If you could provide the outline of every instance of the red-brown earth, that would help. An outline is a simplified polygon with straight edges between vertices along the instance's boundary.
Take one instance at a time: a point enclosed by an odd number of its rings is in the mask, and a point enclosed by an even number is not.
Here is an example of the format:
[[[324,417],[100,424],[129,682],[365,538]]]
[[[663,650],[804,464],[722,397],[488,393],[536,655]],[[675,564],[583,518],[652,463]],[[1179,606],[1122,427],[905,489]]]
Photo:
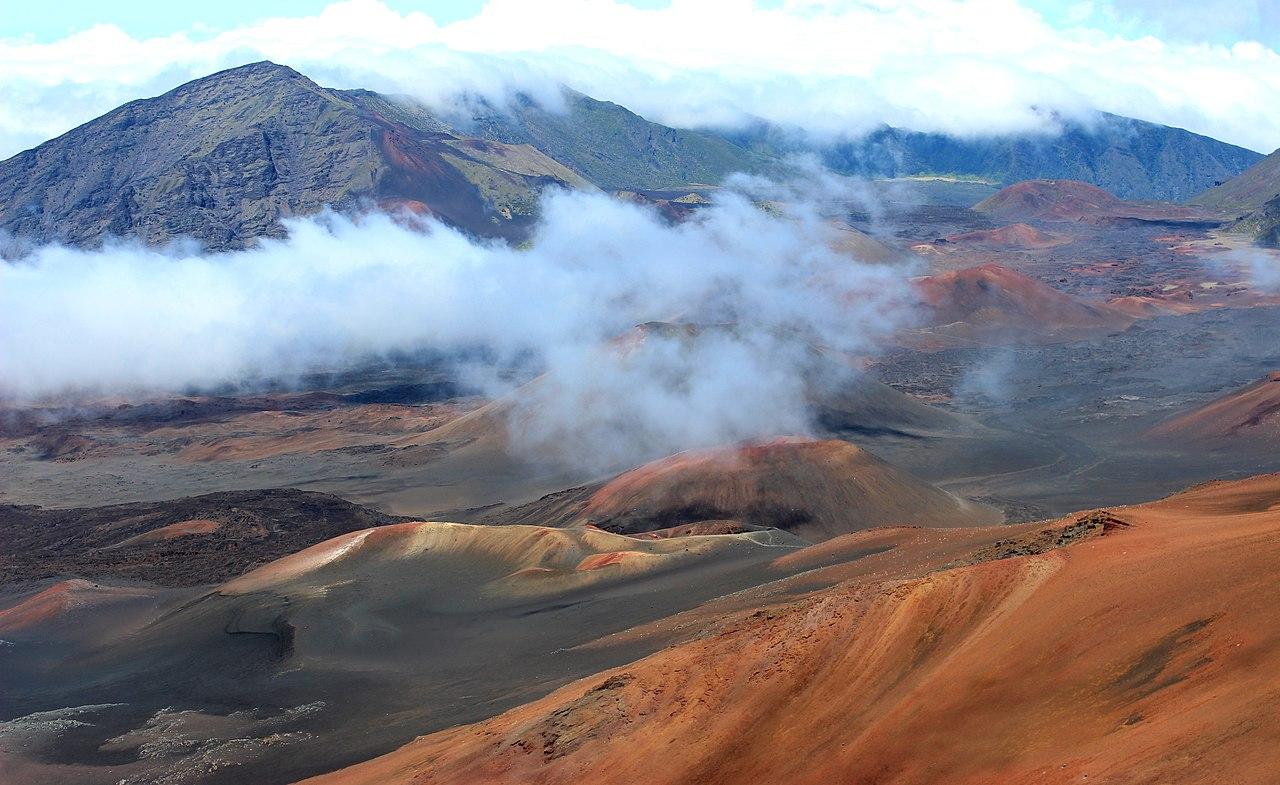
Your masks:
[[[1122,329],[1133,321],[1132,317],[1105,303],[1093,303],[1060,291],[1020,272],[993,263],[977,267],[945,272],[916,279],[914,283],[926,307],[927,330],[916,339],[932,345],[977,345],[1079,338],[1091,334]]]
[[[1074,223],[1107,223],[1134,221],[1177,224],[1181,223],[1214,222],[1215,214],[1203,209],[1160,203],[1141,203],[1122,200],[1101,188],[1083,182],[1068,180],[1030,180],[1012,184],[974,206],[974,211],[1010,221],[1036,221]]]
[[[997,512],[956,497],[894,467],[847,442],[782,438],[733,448],[689,451],[650,463],[620,475],[590,494],[577,519],[604,529],[632,534],[705,522],[735,521],[752,527],[774,526],[814,542],[864,529],[903,524],[954,526],[999,522]]]
[[[945,568],[908,577],[891,570],[874,571],[810,594],[739,611],[707,627],[700,635],[631,664],[597,674],[487,721],[426,735],[391,754],[308,782],[318,785],[489,783],[575,783],[602,779],[642,783],[836,782],[993,784],[1102,782],[1125,785],[1221,783],[1269,784],[1280,765],[1280,726],[1273,708],[1280,692],[1272,676],[1280,666],[1280,623],[1273,611],[1280,599],[1280,477],[1273,475],[1235,483],[1214,483],[1150,504],[1083,515],[1054,525],[1042,535],[995,545]],[[864,562],[893,558],[893,550]]]
[[[1070,243],[1073,239],[1068,235],[1041,230],[1024,223],[1016,223],[989,230],[978,230],[952,235],[946,238],[947,243],[966,248],[993,250],[1016,250],[1029,251],[1049,249]]]
[[[1183,449],[1214,449],[1235,448],[1274,449],[1280,437],[1280,372],[1274,372],[1262,379],[1179,415],[1153,428],[1148,434],[1151,439]]]

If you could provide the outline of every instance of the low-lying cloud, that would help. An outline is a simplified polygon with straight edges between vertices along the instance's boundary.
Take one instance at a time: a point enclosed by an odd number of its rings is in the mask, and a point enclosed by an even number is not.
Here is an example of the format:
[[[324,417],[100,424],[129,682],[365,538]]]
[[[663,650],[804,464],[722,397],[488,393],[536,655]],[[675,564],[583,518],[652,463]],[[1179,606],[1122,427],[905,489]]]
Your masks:
[[[910,270],[897,265],[862,264],[827,247],[828,226],[813,206],[763,211],[745,194],[729,190],[684,223],[672,225],[647,208],[595,194],[557,191],[545,195],[540,226],[527,248],[479,242],[443,225],[374,213],[353,219],[333,214],[289,222],[287,240],[265,240],[255,249],[209,256],[190,248],[151,249],[135,244],[115,244],[95,252],[48,245],[0,268],[0,397],[22,401],[51,397],[85,399],[104,394],[145,395],[253,384],[357,366],[374,358],[425,351],[508,360],[532,357],[545,378],[517,408],[526,447],[537,450],[552,442],[569,444],[580,459],[607,461],[807,428],[804,376],[816,346],[851,355],[869,352],[911,314]],[[686,329],[651,328],[638,340],[635,325],[674,320],[700,326]],[[768,187],[758,181],[742,181],[758,192]]]
[[[1260,247],[1237,248],[1210,259],[1222,273],[1229,275],[1244,274],[1249,282],[1256,288],[1268,293],[1280,293],[1280,250]]]

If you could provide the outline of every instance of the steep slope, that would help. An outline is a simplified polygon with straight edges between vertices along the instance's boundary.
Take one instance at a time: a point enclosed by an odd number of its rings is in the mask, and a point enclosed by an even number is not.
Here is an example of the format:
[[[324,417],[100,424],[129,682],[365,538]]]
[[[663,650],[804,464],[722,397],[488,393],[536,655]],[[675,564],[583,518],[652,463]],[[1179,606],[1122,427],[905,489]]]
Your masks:
[[[858,140],[822,150],[825,163],[837,172],[868,176],[899,176],[921,174],[956,174],[977,176],[1006,185],[1023,180],[1048,178],[1079,180],[1100,186],[1126,199],[1182,201],[1245,170],[1263,157],[1258,153],[1180,129],[1104,113],[1089,122],[1061,120],[1059,133],[958,137],[886,127]]]
[[[730,521],[757,527],[774,527],[817,541],[879,526],[911,524],[937,526],[971,525],[1000,522],[996,512],[964,501],[898,469],[847,442],[780,438],[733,447],[684,452],[639,467],[610,480],[589,496],[578,520],[607,530],[631,534],[714,521]]]
[[[0,778],[6,782],[84,783],[280,783],[386,752],[423,732],[484,718],[579,677],[654,651],[659,639],[608,643],[607,636],[671,616],[718,596],[796,573],[806,565],[771,567],[777,556],[798,552],[800,544],[780,532],[644,541],[598,531],[417,522],[355,532],[298,552],[198,595],[179,594],[157,608],[143,596],[125,603],[79,582],[38,593],[0,612],[7,643],[0,683],[6,709],[0,727]],[[66,727],[48,723],[61,707],[81,707],[83,724],[70,728],[96,737],[92,745],[66,744]],[[67,622],[91,623],[110,632],[49,646]],[[66,610],[66,595],[81,603],[81,610]],[[31,755],[28,771],[13,759]]]
[[[424,733],[484,720],[572,681],[638,659],[695,634],[712,622],[857,575],[914,575],[956,560],[1002,539],[1030,533],[1027,526],[937,530],[914,528],[879,529],[810,547],[778,530],[672,539],[639,539],[596,530],[416,522],[354,532],[292,554],[230,582],[203,590],[130,591],[72,583],[51,589],[42,583],[22,596],[0,595],[0,613],[10,613],[0,683],[6,710],[0,725],[0,769],[6,781],[82,785],[165,782],[211,785],[249,782],[271,785],[335,769],[391,751]],[[58,598],[69,594],[81,603],[73,608]]]
[[[506,111],[480,109],[462,127],[469,133],[505,143],[531,145],[571,167],[597,185],[610,190],[631,189],[657,189],[695,183],[717,184],[730,172],[758,171],[768,166],[771,159],[743,149],[722,138],[704,132],[670,128],[645,119],[617,104],[597,100],[566,88],[563,111],[546,108],[529,99],[518,100]]]
[[[1241,213],[1257,209],[1280,194],[1280,149],[1253,164],[1244,171],[1190,199],[1189,203]]]
[[[1249,447],[1272,450],[1280,439],[1280,372],[1275,372],[1259,381],[1229,393],[1161,424],[1150,431],[1149,436],[1157,441],[1176,444],[1182,449],[1233,448]]]
[[[961,137],[911,131],[887,126],[858,139],[832,145],[809,140],[803,131],[785,129],[763,123],[723,134],[727,138],[758,153],[816,152],[833,171],[857,176],[886,177],[937,174],[975,176],[1005,185],[1028,179],[1049,178],[1079,180],[1097,185],[1127,199],[1185,200],[1242,172],[1263,157],[1258,153],[1188,131],[1105,113],[1088,122],[1059,120],[1060,132]]]
[[[1280,247],[1280,194],[1265,202],[1260,208],[1249,213],[1233,224],[1232,228],[1252,236],[1258,244],[1272,248]]]
[[[327,205],[347,211],[371,202],[429,213],[479,236],[519,237],[534,215],[537,190],[549,183],[632,191],[721,182],[732,171],[767,172],[778,167],[777,153],[818,149],[837,172],[878,176],[938,172],[973,174],[1006,183],[1026,177],[1076,177],[1108,187],[1126,198],[1183,198],[1239,173],[1260,156],[1186,132],[1109,116],[1089,127],[1066,125],[1063,135],[973,140],[885,129],[849,146],[823,147],[750,131],[727,135],[671,128],[649,121],[620,106],[566,90],[562,106],[547,108],[524,96],[501,109],[476,100],[466,113],[434,111],[413,101],[362,90],[325,90],[289,68],[258,62],[197,80],[157,98],[131,102],[52,141],[0,163],[0,229],[34,240],[92,245],[111,235],[135,237],[154,244],[189,235],[216,249],[245,247],[257,237],[281,235],[281,218],[313,212]]]
[[[1242,173],[1193,198],[1191,203],[1229,212],[1237,217],[1230,226],[1232,230],[1246,234],[1262,245],[1273,247],[1280,246],[1280,150],[1277,150]]]
[[[1272,675],[1280,665],[1280,622],[1273,610],[1280,597],[1280,477],[1273,475],[1243,482],[1211,484],[1157,503],[1070,518],[1045,530],[1046,543],[1019,537],[919,577],[869,575],[765,609],[744,609],[693,639],[635,663],[592,676],[486,722],[431,734],[379,759],[309,781],[312,785],[446,785],[450,783],[578,783],[600,779],[659,785],[750,782],[1008,785],[1104,782],[1122,785],[1239,783],[1266,785],[1280,765],[1280,725],[1273,707],[1280,695]]]
[[[189,235],[215,250],[244,247],[260,236],[282,236],[281,219],[315,212],[326,206],[349,211],[373,202],[429,214],[479,236],[517,236],[532,220],[538,188],[550,183],[580,185],[583,181],[569,170],[530,147],[468,140],[446,132],[417,130],[363,108],[286,67],[263,61],[197,79],[157,98],[134,101],[46,143],[0,163],[0,228],[33,241],[93,245],[110,236],[134,237],[154,244]]]

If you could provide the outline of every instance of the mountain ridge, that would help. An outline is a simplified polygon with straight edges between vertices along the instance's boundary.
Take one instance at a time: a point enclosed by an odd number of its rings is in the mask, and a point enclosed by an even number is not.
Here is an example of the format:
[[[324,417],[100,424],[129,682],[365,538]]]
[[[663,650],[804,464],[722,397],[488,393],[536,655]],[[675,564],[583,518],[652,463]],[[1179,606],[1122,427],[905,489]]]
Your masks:
[[[1044,149],[1044,140],[1004,137],[970,140],[885,128],[857,141],[824,148],[789,147],[773,132],[729,134],[668,127],[648,120],[622,106],[565,89],[563,112],[521,95],[501,108],[477,98],[466,111],[437,111],[413,100],[369,91],[326,89],[288,66],[262,61],[209,74],[156,97],[131,101],[52,140],[0,162],[0,229],[24,241],[94,247],[110,237],[133,238],[156,246],[189,236],[214,252],[249,247],[262,237],[284,237],[283,221],[331,207],[343,213],[378,207],[429,215],[472,235],[518,241],[526,238],[537,216],[539,192],[548,185],[626,192],[654,192],[716,185],[733,172],[771,173],[786,170],[785,154],[800,151],[816,152],[838,173],[865,176],[896,176],[911,172],[946,170],[1000,180],[1071,176],[1106,187],[1122,197],[1182,198],[1193,170],[1199,180],[1236,175],[1259,155],[1180,130],[1109,115],[1107,131],[1092,141],[1071,128]],[[1114,182],[1097,183],[1103,170],[1115,173]],[[1137,134],[1125,147],[1116,140],[1124,134]]]
[[[762,122],[744,130],[725,132],[725,137],[756,151],[816,153],[825,165],[837,173],[868,177],[894,177],[943,174],[982,177],[1002,186],[1029,179],[1067,179],[1083,181],[1103,188],[1124,199],[1182,201],[1240,173],[1264,157],[1260,153],[1182,129],[1102,112],[1091,123],[1054,117],[1059,133],[999,134],[964,137],[884,126],[858,138],[823,142],[810,139],[803,132]]]
[[[575,174],[530,148],[505,144],[469,151],[467,139],[442,132],[427,133],[368,112],[288,67],[264,61],[214,73],[153,98],[135,100],[40,146],[0,163],[0,229],[38,241],[93,246],[110,236],[133,237],[154,245],[189,235],[213,250],[244,248],[260,237],[283,237],[282,220],[331,207],[345,212],[375,203],[432,215],[478,236],[514,237],[531,222],[539,187],[548,184],[583,185]]]

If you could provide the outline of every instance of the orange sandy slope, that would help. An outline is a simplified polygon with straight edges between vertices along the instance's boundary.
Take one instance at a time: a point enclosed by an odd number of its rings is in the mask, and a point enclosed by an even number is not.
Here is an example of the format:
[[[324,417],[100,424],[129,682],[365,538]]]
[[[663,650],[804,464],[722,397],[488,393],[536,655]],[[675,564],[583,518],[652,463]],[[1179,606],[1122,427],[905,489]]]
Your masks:
[[[1272,784],[1280,767],[1280,681],[1280,474],[1240,482],[1209,484],[1159,502],[1113,511],[1119,522],[1102,535],[1038,554],[978,562],[899,581],[874,572],[765,610],[743,610],[700,638],[666,649],[638,662],[572,684],[544,698],[483,722],[425,736],[388,755],[311,781],[312,785],[422,783],[944,783],[959,785],[1027,783]]]
[[[1242,442],[1251,442],[1268,447],[1273,446],[1280,438],[1280,372],[1274,372],[1259,381],[1220,397],[1209,403],[1185,413],[1154,428],[1149,435],[1154,439],[1162,441],[1175,441],[1187,446],[1203,447],[1236,445]]]

